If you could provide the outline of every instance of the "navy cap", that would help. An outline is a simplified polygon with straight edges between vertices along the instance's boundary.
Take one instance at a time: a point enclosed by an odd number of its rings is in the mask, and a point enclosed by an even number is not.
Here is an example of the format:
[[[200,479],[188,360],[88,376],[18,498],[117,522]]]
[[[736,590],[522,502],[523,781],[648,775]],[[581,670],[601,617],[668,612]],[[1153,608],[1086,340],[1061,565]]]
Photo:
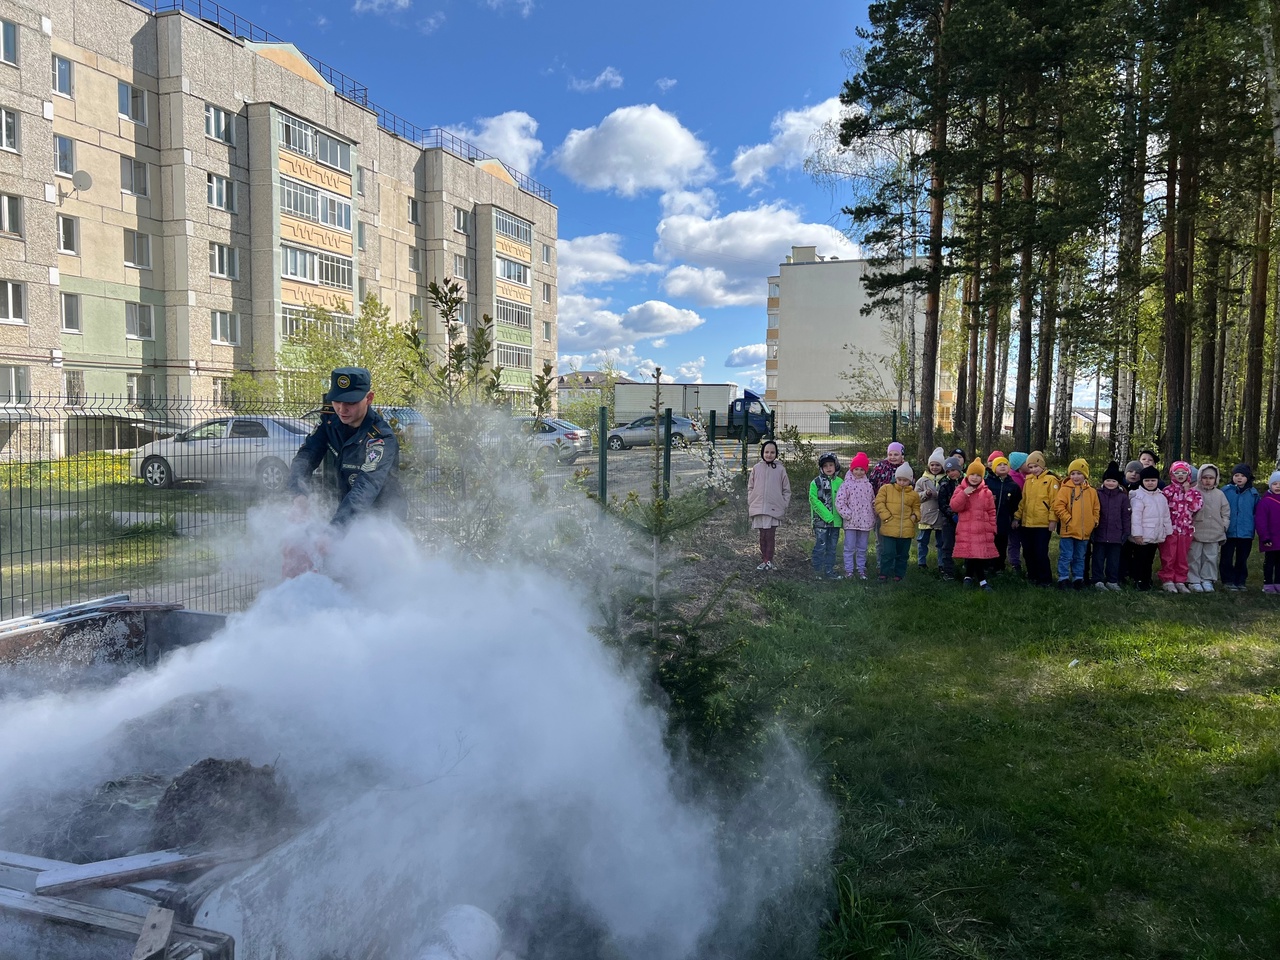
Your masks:
[[[353,403],[364,399],[372,388],[371,375],[367,369],[355,367],[344,367],[333,370],[331,376],[331,386],[325,398],[329,402]]]

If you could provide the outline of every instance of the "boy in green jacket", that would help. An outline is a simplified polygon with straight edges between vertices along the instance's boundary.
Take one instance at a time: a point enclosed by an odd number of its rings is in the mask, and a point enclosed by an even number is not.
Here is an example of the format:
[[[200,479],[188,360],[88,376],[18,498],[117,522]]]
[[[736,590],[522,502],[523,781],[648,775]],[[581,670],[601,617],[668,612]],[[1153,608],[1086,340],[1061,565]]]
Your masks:
[[[821,579],[838,580],[843,577],[834,569],[842,523],[841,518],[836,509],[836,497],[842,481],[838,474],[839,465],[837,455],[826,451],[819,458],[819,475],[810,483],[809,498],[815,541],[812,556],[812,564],[815,572]]]

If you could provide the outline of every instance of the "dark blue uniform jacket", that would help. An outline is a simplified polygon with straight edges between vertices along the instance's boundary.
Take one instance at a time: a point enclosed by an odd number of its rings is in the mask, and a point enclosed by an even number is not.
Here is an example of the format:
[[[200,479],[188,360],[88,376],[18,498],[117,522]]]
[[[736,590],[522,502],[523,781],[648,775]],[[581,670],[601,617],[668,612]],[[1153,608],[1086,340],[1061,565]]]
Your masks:
[[[388,512],[403,520],[408,506],[399,479],[399,445],[393,430],[376,410],[370,407],[362,424],[353,430],[344,425],[333,412],[322,413],[320,425],[310,434],[293,459],[288,488],[296,495],[309,493],[313,470],[323,462],[321,486],[341,501],[332,520],[335,524],[344,525],[358,515],[374,509]]]

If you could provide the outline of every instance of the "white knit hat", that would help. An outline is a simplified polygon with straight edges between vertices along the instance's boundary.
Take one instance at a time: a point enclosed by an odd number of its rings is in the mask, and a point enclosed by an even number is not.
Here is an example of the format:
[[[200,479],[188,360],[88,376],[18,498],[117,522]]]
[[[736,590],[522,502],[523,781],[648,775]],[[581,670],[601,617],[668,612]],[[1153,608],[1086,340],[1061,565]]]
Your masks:
[[[905,462],[896,468],[895,474],[895,478],[899,480],[905,479],[910,482],[914,480],[914,475],[911,466]]]

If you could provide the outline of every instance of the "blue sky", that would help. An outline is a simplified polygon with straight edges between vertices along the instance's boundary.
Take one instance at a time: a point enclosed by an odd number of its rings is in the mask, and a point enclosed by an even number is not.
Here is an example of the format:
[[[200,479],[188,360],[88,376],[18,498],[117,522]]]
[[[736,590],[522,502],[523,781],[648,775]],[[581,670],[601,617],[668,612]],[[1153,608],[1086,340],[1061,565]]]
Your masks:
[[[607,356],[633,376],[659,366],[679,379],[763,386],[766,279],[795,244],[817,243],[820,253],[853,256],[856,249],[842,236],[844,195],[816,185],[801,167],[816,128],[837,116],[836,96],[847,72],[840,52],[856,43],[855,28],[865,21],[865,4],[819,0],[802,5],[654,0],[643,7],[575,0],[324,0],[308,5],[305,18],[278,7],[238,7],[236,11],[366,85],[372,100],[418,125],[447,127],[550,187],[559,212],[559,298],[561,367],[595,368]]]

